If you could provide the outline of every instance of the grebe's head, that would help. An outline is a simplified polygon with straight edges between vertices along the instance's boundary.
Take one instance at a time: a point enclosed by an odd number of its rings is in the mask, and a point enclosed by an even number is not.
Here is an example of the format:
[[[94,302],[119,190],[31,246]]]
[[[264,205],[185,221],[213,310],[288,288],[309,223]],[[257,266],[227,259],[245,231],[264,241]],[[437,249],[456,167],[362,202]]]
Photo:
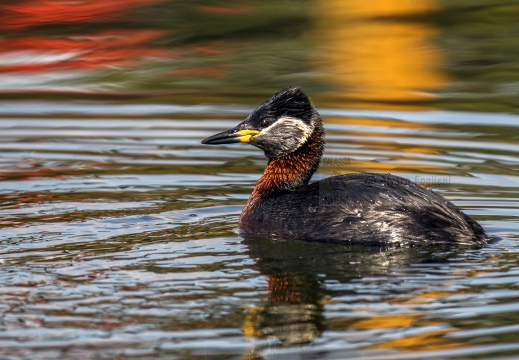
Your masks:
[[[306,94],[299,87],[288,87],[275,94],[251,113],[244,122],[229,130],[214,135],[203,140],[202,144],[248,143],[263,150],[268,158],[279,158],[292,153],[308,141],[316,126],[321,126],[321,120],[315,108]]]

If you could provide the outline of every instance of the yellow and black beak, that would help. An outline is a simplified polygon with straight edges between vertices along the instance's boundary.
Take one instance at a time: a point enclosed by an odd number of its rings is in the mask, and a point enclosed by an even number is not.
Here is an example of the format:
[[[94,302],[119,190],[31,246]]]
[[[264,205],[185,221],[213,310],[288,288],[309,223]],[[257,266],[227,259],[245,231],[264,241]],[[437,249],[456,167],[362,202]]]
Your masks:
[[[257,130],[246,129],[238,130],[235,128],[213,135],[201,141],[202,144],[207,144],[214,145],[236,143],[250,143],[252,137],[261,133]]]

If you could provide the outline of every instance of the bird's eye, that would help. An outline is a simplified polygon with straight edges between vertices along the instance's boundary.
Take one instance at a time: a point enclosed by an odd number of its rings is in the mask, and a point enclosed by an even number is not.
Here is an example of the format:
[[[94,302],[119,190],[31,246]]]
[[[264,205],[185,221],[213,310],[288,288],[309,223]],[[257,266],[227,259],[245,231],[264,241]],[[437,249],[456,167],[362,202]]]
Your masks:
[[[270,118],[263,118],[260,123],[260,126],[263,127],[267,127],[272,124],[272,119]]]

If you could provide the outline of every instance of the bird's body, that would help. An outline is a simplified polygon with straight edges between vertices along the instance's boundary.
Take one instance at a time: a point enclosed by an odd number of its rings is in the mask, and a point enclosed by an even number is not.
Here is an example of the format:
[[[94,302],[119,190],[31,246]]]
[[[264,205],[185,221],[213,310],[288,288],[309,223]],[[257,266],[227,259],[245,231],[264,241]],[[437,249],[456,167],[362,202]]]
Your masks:
[[[298,88],[287,88],[276,94],[259,107],[242,123],[235,128],[215,135],[204,140],[208,144],[220,144],[236,142],[246,142],[264,150],[269,162],[241,214],[239,226],[240,232],[244,234],[304,240],[338,242],[400,244],[406,245],[462,243],[471,244],[486,243],[487,237],[481,226],[440,195],[409,180],[388,174],[365,173],[334,176],[309,185],[309,180],[318,167],[324,148],[324,132],[319,115],[306,95]]]
[[[411,245],[455,242],[468,244],[482,242],[487,237],[479,224],[460,211],[456,206],[431,190],[400,177],[387,174],[361,173],[335,176],[321,180],[292,191],[287,190],[275,192],[259,200],[250,200],[240,218],[240,228],[242,233],[270,237],[319,241],[365,243],[377,243]]]

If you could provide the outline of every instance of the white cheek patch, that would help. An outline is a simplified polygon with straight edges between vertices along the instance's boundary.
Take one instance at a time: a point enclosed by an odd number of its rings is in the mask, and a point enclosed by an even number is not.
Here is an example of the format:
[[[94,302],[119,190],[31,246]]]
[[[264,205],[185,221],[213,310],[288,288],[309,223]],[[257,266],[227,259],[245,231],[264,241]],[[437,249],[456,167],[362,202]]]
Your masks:
[[[277,142],[277,144],[282,150],[290,152],[294,151],[305,143],[313,132],[313,128],[297,118],[291,117],[282,117],[268,127],[262,130],[259,135],[260,138],[271,139]]]

